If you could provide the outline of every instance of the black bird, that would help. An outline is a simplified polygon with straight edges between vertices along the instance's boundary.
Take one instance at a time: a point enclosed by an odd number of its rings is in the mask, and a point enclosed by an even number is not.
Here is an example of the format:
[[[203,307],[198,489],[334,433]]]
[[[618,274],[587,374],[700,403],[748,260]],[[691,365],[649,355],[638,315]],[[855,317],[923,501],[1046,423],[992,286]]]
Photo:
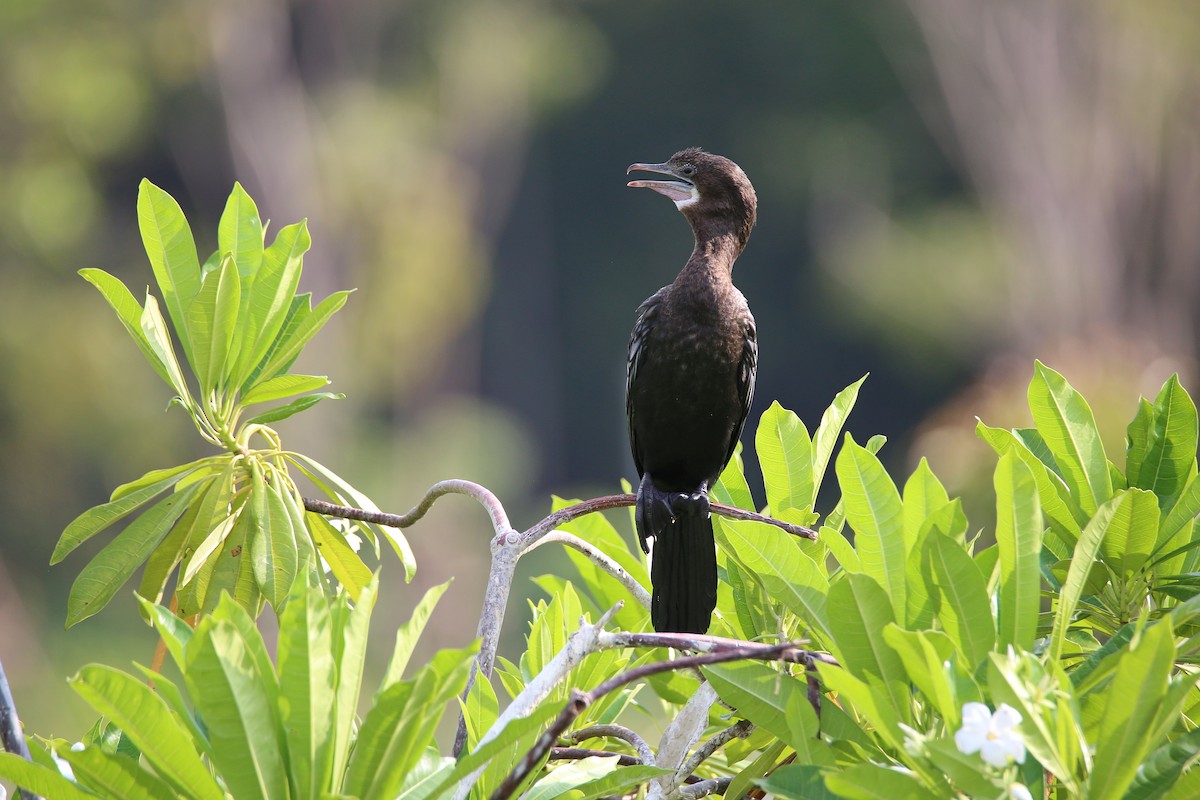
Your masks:
[[[670,180],[633,180],[628,186],[649,188],[673,200],[693,228],[695,243],[691,256],[672,284],[661,289],[640,305],[628,349],[627,412],[632,453],[640,478],[635,517],[640,543],[647,553],[652,538],[652,623],[657,631],[706,633],[716,604],[717,576],[715,546],[708,493],[732,455],[744,426],[753,395],[757,363],[756,326],[745,299],[731,281],[732,266],[748,241],[756,216],[756,195],[745,173],[731,160],[691,147],[675,154],[665,164],[632,164],[626,172],[645,171],[670,176]]]

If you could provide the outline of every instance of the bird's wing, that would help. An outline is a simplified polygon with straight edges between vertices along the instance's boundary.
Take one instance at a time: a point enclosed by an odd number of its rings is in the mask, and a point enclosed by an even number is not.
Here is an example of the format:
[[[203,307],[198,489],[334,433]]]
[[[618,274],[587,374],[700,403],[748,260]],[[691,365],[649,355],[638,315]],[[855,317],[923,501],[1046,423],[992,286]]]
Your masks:
[[[632,401],[633,392],[645,346],[657,322],[662,303],[668,288],[664,287],[642,303],[637,309],[635,322],[628,347],[626,397],[626,405],[630,445],[639,478],[643,473],[643,468],[640,449],[637,442],[634,421],[634,411]]]
[[[756,378],[758,355],[758,349],[755,323],[753,317],[747,312],[745,320],[743,346],[742,354],[738,364],[737,387],[740,404],[740,417],[733,430],[725,461],[726,465],[733,455],[741,435],[753,400]]]

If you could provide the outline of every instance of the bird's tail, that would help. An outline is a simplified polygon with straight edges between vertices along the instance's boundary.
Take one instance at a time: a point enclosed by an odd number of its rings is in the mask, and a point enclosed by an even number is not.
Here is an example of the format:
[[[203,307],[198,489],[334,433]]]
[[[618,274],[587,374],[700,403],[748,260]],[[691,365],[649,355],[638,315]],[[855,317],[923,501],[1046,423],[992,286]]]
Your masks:
[[[646,474],[639,487],[635,518],[640,540],[645,549],[648,539],[653,538],[651,562],[652,598],[651,616],[655,631],[706,634],[716,604],[717,578],[715,544],[706,486],[693,494],[660,491]]]

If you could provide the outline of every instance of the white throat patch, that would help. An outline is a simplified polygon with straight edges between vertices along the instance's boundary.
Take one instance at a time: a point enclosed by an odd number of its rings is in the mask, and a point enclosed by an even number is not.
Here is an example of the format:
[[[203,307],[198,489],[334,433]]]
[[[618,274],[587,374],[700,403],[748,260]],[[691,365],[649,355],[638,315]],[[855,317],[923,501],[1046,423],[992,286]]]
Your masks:
[[[677,209],[681,210],[694,204],[699,201],[699,192],[693,185],[690,189],[689,196],[684,199],[674,201]]]

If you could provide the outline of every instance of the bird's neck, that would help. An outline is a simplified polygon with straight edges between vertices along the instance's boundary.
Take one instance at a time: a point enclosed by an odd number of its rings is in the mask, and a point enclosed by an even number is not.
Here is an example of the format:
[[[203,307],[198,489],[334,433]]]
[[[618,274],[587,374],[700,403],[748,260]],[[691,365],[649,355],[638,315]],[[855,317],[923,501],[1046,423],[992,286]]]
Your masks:
[[[703,281],[707,283],[729,283],[734,262],[742,250],[742,244],[734,232],[723,232],[715,235],[697,236],[693,251],[687,263],[679,275],[676,281]]]

